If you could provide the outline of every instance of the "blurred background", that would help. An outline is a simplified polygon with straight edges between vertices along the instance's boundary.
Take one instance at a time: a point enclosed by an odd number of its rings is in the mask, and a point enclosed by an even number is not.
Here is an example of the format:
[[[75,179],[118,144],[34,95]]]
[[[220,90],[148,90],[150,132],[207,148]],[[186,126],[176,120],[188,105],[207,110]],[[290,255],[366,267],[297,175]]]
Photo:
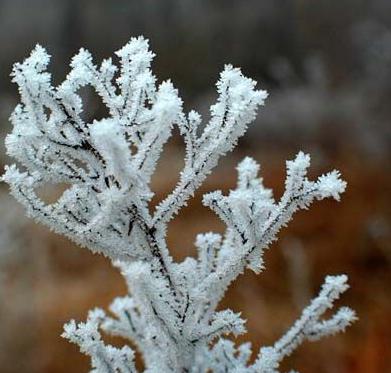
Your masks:
[[[327,274],[348,273],[351,287],[341,302],[354,308],[361,319],[343,335],[303,345],[285,364],[304,373],[391,372],[391,299],[390,295],[391,233],[391,2],[387,0],[213,0],[111,0],[0,0],[0,117],[1,139],[11,130],[8,118],[18,100],[16,86],[11,84],[9,74],[13,63],[26,57],[37,42],[44,45],[53,56],[51,68],[55,84],[61,82],[67,73],[69,60],[79,47],[87,47],[98,60],[111,55],[132,37],[142,34],[150,39],[155,54],[154,72],[160,80],[171,78],[185,101],[186,110],[194,108],[207,118],[209,105],[215,100],[215,82],[225,62],[242,67],[244,73],[258,81],[271,95],[235,151],[223,160],[192,201],[170,225],[168,240],[177,261],[195,253],[193,243],[196,233],[209,230],[222,231],[223,227],[214,215],[200,204],[202,193],[219,188],[227,191],[235,185],[235,165],[246,154],[261,162],[265,185],[274,188],[277,199],[283,191],[285,161],[301,150],[312,153],[312,176],[333,168],[339,169],[349,184],[341,203],[327,201],[315,204],[309,211],[299,213],[266,255],[266,271],[259,276],[248,273],[238,279],[226,295],[223,305],[244,313],[249,333],[239,340],[250,340],[257,351],[261,344],[271,344],[288,328],[318,289]],[[8,194],[7,187],[0,185],[0,373],[87,372],[90,363],[78,350],[60,337],[63,323],[72,318],[84,320],[89,309],[95,306],[106,308],[113,298],[127,292],[122,278],[106,259],[96,256],[24,218],[23,211]],[[167,145],[153,182],[156,204],[173,188],[183,163],[184,147],[177,133]],[[104,111],[93,91],[84,92],[86,114],[89,118],[100,117]],[[1,164],[9,163],[1,140]],[[50,199],[57,194],[54,186],[44,191]]]

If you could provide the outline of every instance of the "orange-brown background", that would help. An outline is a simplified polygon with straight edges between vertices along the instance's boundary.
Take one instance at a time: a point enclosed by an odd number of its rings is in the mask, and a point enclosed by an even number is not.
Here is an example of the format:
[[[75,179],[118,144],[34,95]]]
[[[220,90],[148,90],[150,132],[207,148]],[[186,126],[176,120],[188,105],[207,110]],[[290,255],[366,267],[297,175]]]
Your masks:
[[[202,193],[217,188],[227,191],[235,185],[235,165],[244,155],[250,155],[261,163],[265,184],[274,189],[276,198],[283,192],[284,162],[301,149],[313,155],[312,177],[333,167],[340,169],[349,186],[340,203],[329,201],[318,202],[308,211],[299,213],[265,256],[266,269],[259,277],[247,272],[231,287],[222,304],[242,312],[247,321],[248,333],[239,340],[251,340],[256,351],[261,344],[272,344],[299,315],[300,310],[316,292],[327,274],[348,273],[351,287],[338,304],[352,306],[360,318],[346,333],[319,342],[304,344],[287,362],[285,369],[293,367],[301,372],[347,372],[370,373],[391,371],[390,283],[391,243],[390,102],[391,94],[391,6],[387,0],[366,1],[362,0],[323,1],[295,0],[153,1],[2,0],[0,4],[0,114],[2,139],[10,128],[7,118],[17,101],[16,88],[10,84],[8,76],[12,63],[24,57],[37,41],[48,47],[54,57],[52,69],[56,83],[66,74],[68,59],[81,46],[87,46],[99,58],[109,55],[131,36],[143,34],[151,39],[152,48],[157,54],[155,71],[159,79],[171,77],[184,99],[186,108],[195,108],[207,116],[207,108],[214,100],[213,85],[224,63],[231,62],[242,67],[245,73],[257,79],[271,93],[266,105],[234,153],[223,160],[192,201],[170,225],[168,242],[177,261],[194,254],[193,240],[198,232],[223,229],[217,218],[200,204]],[[84,320],[89,309],[95,306],[106,308],[114,297],[126,293],[124,281],[107,260],[78,247],[26,219],[16,202],[9,198],[4,184],[0,190],[0,373],[59,373],[88,371],[89,362],[75,347],[59,337],[63,323],[72,318]],[[183,144],[176,132],[166,148],[154,179],[155,203],[164,197],[174,186],[183,161]],[[105,112],[92,92],[85,90],[86,119],[105,116]],[[45,199],[53,199],[59,193],[54,186],[41,192]],[[10,161],[2,155],[2,164]]]

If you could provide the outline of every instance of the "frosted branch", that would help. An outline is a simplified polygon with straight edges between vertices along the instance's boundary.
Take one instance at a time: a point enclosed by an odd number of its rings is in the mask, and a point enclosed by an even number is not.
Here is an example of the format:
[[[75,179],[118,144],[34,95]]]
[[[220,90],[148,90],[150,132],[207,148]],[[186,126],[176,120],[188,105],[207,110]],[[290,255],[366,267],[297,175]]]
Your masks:
[[[93,373],[135,373],[134,352],[129,347],[117,348],[104,343],[99,330],[130,340],[142,356],[148,373],[277,372],[280,361],[305,340],[315,340],[343,330],[355,319],[354,312],[344,306],[327,320],[320,320],[324,313],[347,287],[346,276],[328,277],[318,297],[314,299],[288,333],[273,346],[262,348],[255,364],[249,364],[251,349],[250,344],[236,345],[223,337],[227,334],[239,335],[245,332],[245,321],[240,314],[229,310],[216,310],[229,285],[247,268],[259,273],[264,267],[263,254],[297,210],[308,208],[313,201],[331,197],[338,201],[346,186],[338,171],[332,171],[311,182],[306,176],[311,157],[301,152],[287,166],[284,195],[277,202],[258,174],[261,167],[251,158],[247,157],[237,166],[238,176],[237,187],[226,195],[219,191],[206,194],[202,202],[214,211],[227,227],[223,235],[210,232],[198,235],[196,239],[197,256],[175,264],[166,243],[167,224],[181,209],[217,164],[221,156],[232,150],[267,97],[267,92],[256,89],[256,82],[244,76],[240,69],[226,65],[217,83],[217,102],[210,107],[210,118],[204,125],[200,115],[193,110],[185,114],[178,92],[169,80],[158,84],[151,70],[153,55],[145,38],[133,38],[116,53],[118,64],[109,57],[97,65],[87,50],[81,49],[72,59],[67,77],[59,86],[53,86],[47,70],[51,56],[39,44],[24,61],[13,66],[12,79],[18,86],[21,101],[16,107],[11,117],[13,129],[6,139],[7,153],[21,165],[8,165],[2,178],[30,216],[81,245],[109,257],[120,270],[128,285],[128,294],[113,301],[108,316],[100,310],[91,311],[85,323],[70,322],[65,325],[63,336],[80,347],[81,351],[91,357]],[[170,137],[174,126],[178,127],[186,146],[185,162],[175,189],[150,213],[151,192],[150,181],[165,144]],[[83,101],[78,90],[87,86],[92,87],[109,111],[108,117],[88,122],[83,116]],[[64,184],[68,187],[56,201],[48,204],[39,198],[37,189],[48,184]]]
[[[324,314],[326,310],[332,308],[334,301],[338,299],[342,293],[348,289],[346,274],[338,276],[328,276],[325,281],[319,294],[303,312],[301,317],[297,320],[293,326],[280,340],[275,343],[273,347],[265,347],[261,348],[260,355],[254,365],[257,371],[267,373],[271,372],[270,368],[276,369],[283,358],[289,355],[302,343],[306,340],[314,341],[326,336],[332,335],[345,330],[346,327],[356,320],[355,313],[349,307],[344,307],[338,310],[330,319],[322,321],[320,318]]]
[[[110,345],[105,345],[102,340],[98,328],[105,314],[101,310],[97,309],[90,312],[86,323],[81,323],[77,324],[72,320],[64,326],[64,332],[61,336],[78,345],[79,345],[81,352],[91,357],[91,364],[93,368],[93,372],[100,373],[135,373],[136,369],[133,362],[134,356],[134,352],[127,346],[118,349]]]

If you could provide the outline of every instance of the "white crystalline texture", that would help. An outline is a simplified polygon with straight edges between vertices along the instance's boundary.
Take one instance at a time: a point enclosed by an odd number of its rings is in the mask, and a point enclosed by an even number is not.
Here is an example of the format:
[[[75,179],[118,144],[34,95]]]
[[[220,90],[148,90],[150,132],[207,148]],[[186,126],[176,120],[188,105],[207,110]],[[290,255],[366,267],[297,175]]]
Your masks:
[[[314,299],[289,331],[274,346],[261,348],[256,362],[250,362],[251,348],[248,343],[237,347],[223,335],[245,333],[245,320],[230,310],[217,310],[218,305],[229,285],[247,268],[259,273],[263,268],[263,253],[277,237],[278,231],[290,221],[294,212],[307,207],[315,200],[331,197],[338,200],[346,185],[336,170],[311,181],[306,177],[311,157],[301,152],[287,164],[286,190],[279,201],[275,201],[271,190],[264,187],[256,161],[248,157],[237,166],[238,178],[237,188],[224,195],[220,190],[205,195],[203,201],[227,224],[226,232],[222,235],[211,232],[198,235],[195,243],[199,256],[179,263],[173,262],[166,244],[167,224],[187,202],[218,162],[220,157],[232,149],[267,97],[267,92],[256,89],[256,82],[244,76],[240,70],[229,65],[224,68],[217,83],[218,100],[211,108],[210,120],[203,125],[201,116],[195,110],[184,114],[178,92],[169,80],[158,85],[150,68],[153,57],[146,38],[134,38],[115,54],[119,59],[119,68],[108,58],[97,67],[89,52],[83,49],[72,59],[71,70],[63,83],[56,87],[51,84],[51,76],[46,70],[51,57],[38,45],[24,62],[15,64],[11,77],[19,88],[21,100],[11,117],[13,129],[6,139],[7,152],[21,164],[8,166],[2,179],[9,184],[12,193],[26,208],[28,214],[57,232],[94,251],[109,257],[121,271],[129,287],[129,295],[114,300],[110,316],[99,310],[91,311],[86,323],[69,322],[64,328],[64,337],[79,345],[82,352],[90,356],[94,372],[135,372],[134,353],[130,347],[117,348],[104,344],[100,331],[128,338],[142,355],[146,372],[278,372],[280,361],[306,340],[313,340],[344,330],[355,318],[354,312],[344,306],[327,320],[321,320],[322,315],[347,288],[346,276],[327,277],[319,296]],[[149,184],[164,145],[170,136],[173,126],[177,126],[186,143],[186,159],[177,186],[151,213],[149,207],[152,196]],[[78,93],[80,88],[87,85],[93,88],[108,108],[110,117],[89,122],[82,118],[83,102]],[[47,204],[36,194],[37,187],[49,183],[65,183],[70,186],[55,203]]]

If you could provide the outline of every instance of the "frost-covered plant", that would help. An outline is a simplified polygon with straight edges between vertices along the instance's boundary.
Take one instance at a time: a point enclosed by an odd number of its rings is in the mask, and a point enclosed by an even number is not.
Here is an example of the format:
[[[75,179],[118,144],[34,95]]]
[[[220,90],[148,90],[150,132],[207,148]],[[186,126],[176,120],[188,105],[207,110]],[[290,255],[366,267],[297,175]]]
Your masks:
[[[354,311],[343,307],[329,319],[321,320],[322,315],[348,287],[346,275],[327,277],[320,293],[310,304],[288,332],[271,347],[262,347],[255,362],[250,362],[251,347],[247,344],[237,347],[223,335],[230,334],[237,335],[245,332],[244,320],[230,309],[217,311],[218,304],[230,284],[247,268],[259,273],[263,267],[262,255],[297,210],[307,208],[315,200],[332,197],[338,200],[346,185],[336,170],[311,181],[306,177],[311,157],[301,152],[287,164],[286,189],[280,201],[275,201],[258,176],[259,166],[252,158],[245,158],[238,166],[238,186],[227,195],[217,191],[204,195],[203,202],[225,222],[227,229],[223,235],[211,232],[198,235],[195,244],[199,254],[180,263],[173,262],[166,244],[167,224],[187,202],[224,154],[231,150],[250,122],[254,120],[258,106],[263,105],[267,92],[255,88],[256,82],[242,75],[240,70],[229,65],[225,67],[217,83],[218,99],[212,107],[210,120],[202,127],[200,115],[194,111],[185,114],[177,91],[169,80],[158,84],[149,67],[154,56],[149,50],[148,41],[140,37],[133,39],[116,53],[120,61],[119,70],[109,58],[96,67],[89,52],[83,49],[72,59],[70,72],[63,83],[56,87],[52,87],[50,74],[46,70],[50,57],[42,47],[37,46],[24,62],[15,64],[12,75],[22,99],[12,115],[13,131],[6,139],[7,152],[21,163],[23,171],[13,165],[7,167],[3,178],[9,185],[13,194],[27,209],[29,215],[79,244],[108,257],[120,268],[129,288],[129,295],[115,299],[110,308],[111,316],[98,309],[90,312],[86,322],[77,324],[74,320],[65,325],[64,337],[79,345],[82,351],[91,357],[94,372],[135,372],[134,352],[128,345],[120,349],[104,343],[100,330],[130,339],[142,355],[147,372],[278,372],[280,361],[305,340],[315,340],[342,330],[355,319]],[[153,195],[149,186],[157,161],[174,125],[178,127],[186,145],[186,159],[177,187],[151,213],[149,207]],[[77,90],[87,85],[92,86],[109,110],[109,117],[88,123],[82,118],[82,102]],[[55,203],[46,204],[36,195],[36,189],[46,183],[65,183],[70,186]]]

